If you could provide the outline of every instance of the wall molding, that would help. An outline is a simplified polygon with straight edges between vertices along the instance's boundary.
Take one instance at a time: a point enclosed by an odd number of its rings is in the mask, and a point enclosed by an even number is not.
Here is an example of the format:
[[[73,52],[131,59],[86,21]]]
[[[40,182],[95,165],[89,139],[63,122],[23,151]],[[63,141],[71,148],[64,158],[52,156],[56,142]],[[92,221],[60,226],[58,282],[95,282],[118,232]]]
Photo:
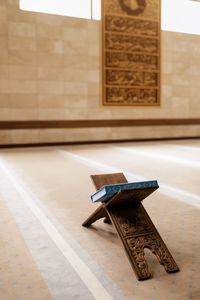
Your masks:
[[[0,130],[16,130],[39,129],[47,129],[82,128],[87,128],[110,127],[132,127],[139,126],[137,127],[150,126],[172,126],[195,125],[200,125],[200,119],[194,118],[189,119],[183,118],[176,119],[138,119],[132,120],[134,119],[104,120],[51,120],[29,121],[0,121]]]
[[[148,142],[161,141],[180,140],[189,140],[200,139],[200,136],[197,136],[193,137],[178,137],[152,138],[132,139],[128,139],[108,140],[88,141],[63,142],[56,142],[40,143],[36,143],[16,144],[8,144],[0,145],[0,149],[3,148],[16,148],[39,147],[58,146],[65,146],[76,145],[105,144],[117,143],[136,142],[134,143],[141,142]]]

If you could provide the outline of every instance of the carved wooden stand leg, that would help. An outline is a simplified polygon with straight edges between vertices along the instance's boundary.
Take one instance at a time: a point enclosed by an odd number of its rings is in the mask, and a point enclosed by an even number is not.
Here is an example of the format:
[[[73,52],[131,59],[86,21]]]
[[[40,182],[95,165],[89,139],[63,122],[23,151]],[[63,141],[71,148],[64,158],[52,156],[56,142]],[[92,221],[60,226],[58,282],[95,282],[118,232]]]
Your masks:
[[[106,204],[102,204],[82,225],[88,227],[97,220],[104,217],[111,221],[116,230],[123,245],[132,267],[139,281],[141,280],[147,279],[151,277],[147,262],[145,258],[144,249],[147,248],[153,252],[156,256],[167,272],[176,272],[180,270],[177,265],[151,220],[143,206],[140,202],[136,204],[128,202],[118,204],[115,200],[113,205],[111,201]],[[92,176],[92,178],[97,188],[98,188],[105,184],[112,183],[127,182],[126,179],[122,173],[118,173],[115,178],[115,174],[97,175]]]
[[[102,204],[101,206],[96,209],[94,213],[92,213],[88,219],[86,219],[82,225],[83,226],[88,227],[93,223],[99,219],[104,218],[105,218],[104,221],[106,223],[111,223],[108,215],[106,211],[103,206]]]
[[[147,248],[152,251],[153,254],[155,254],[159,261],[165,268],[166,272],[174,272],[179,271],[179,269],[168,249],[159,234],[145,210],[142,204],[132,205],[128,204],[129,205],[116,205],[105,207],[117,232],[122,242],[129,260],[136,275],[139,280],[143,280],[151,277],[145,257],[144,253],[144,249]]]

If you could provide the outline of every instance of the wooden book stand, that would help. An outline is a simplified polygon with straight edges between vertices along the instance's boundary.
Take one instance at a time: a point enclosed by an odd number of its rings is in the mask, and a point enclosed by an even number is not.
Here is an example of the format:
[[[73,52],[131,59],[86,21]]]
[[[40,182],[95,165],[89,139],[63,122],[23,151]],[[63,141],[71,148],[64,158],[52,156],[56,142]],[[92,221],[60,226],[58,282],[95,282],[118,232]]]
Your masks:
[[[123,192],[120,192],[115,195],[107,202],[100,205],[96,210],[82,225],[88,227],[94,222],[99,219],[105,217],[104,222],[113,224],[125,249],[127,255],[138,280],[144,280],[151,277],[146,259],[145,260],[144,248],[148,248],[158,259],[161,265],[163,265],[166,271],[170,273],[180,271],[177,265],[169,251],[140,201],[136,201],[135,203],[133,198],[126,197],[125,199]],[[113,173],[115,174],[90,175],[97,189],[99,189],[102,185],[120,183],[125,183],[127,180],[123,173]]]

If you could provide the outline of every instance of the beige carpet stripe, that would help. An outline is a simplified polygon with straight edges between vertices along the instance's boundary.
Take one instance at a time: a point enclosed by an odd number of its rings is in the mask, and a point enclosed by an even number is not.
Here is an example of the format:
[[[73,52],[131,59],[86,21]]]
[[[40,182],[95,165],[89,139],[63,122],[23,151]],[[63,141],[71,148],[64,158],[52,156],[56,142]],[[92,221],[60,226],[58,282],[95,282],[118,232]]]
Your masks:
[[[194,146],[187,146],[183,145],[179,144],[181,145],[169,144],[165,144],[162,146],[167,146],[167,147],[178,151],[183,150],[196,152],[200,152],[200,147],[199,149],[198,145]]]
[[[122,147],[114,147],[116,150],[121,152],[125,154],[136,154],[150,158],[159,159],[173,163],[177,164],[181,164],[187,166],[187,167],[200,168],[200,161],[199,161],[184,159],[170,155],[160,153],[163,152],[158,150],[158,148],[155,152],[155,149],[151,150],[145,150]]]
[[[28,189],[25,185],[17,176],[12,168],[5,160],[0,160],[0,167],[9,180],[17,191],[20,194],[24,201],[31,210],[38,220],[39,220],[43,227],[59,249],[72,266],[94,297],[95,299],[100,300],[104,299],[105,300],[111,300],[113,299],[107,291],[100,282],[83,261],[74,251],[66,241],[60,234],[54,226],[36,204],[34,200],[34,195]]]
[[[13,216],[8,207],[6,203],[5,197],[0,193],[0,229],[1,227],[0,236],[1,251],[0,260],[0,299],[7,300],[22,299],[31,300],[42,299],[51,300],[53,299],[47,286],[25,242],[17,224],[13,218]]]
[[[162,193],[174,198],[177,200],[185,201],[184,202],[191,205],[195,205],[196,207],[200,207],[200,198],[198,195],[179,189],[170,186],[164,183],[159,182],[159,186],[162,188],[157,191],[160,193]],[[75,154],[71,152],[64,150],[57,150],[61,155],[71,157],[90,167],[94,168],[100,171],[107,172],[121,172],[122,170],[116,167],[101,163],[96,160],[90,159],[80,155]],[[147,178],[139,175],[132,172],[128,172],[125,170],[123,170],[125,175],[131,179],[132,180],[136,180],[141,181],[150,180],[153,178]]]

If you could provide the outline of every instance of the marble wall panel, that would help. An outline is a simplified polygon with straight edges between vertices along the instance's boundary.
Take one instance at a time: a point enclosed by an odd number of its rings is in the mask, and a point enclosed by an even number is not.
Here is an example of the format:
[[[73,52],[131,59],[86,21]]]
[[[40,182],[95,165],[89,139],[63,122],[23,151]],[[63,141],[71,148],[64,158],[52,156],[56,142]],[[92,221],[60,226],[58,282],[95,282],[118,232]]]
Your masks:
[[[2,23],[1,21],[0,26],[0,37],[5,36],[7,36],[7,23]]]
[[[31,121],[38,120],[38,108],[34,107],[30,107],[30,105],[28,108],[24,106],[22,107],[24,108],[20,107],[14,108],[16,107],[9,108],[9,114],[6,116],[5,121],[11,120],[12,121],[24,121],[28,120]],[[31,134],[32,131],[29,130],[29,134]]]
[[[64,93],[67,95],[80,95],[84,96],[88,95],[88,84],[84,82],[64,82]]]
[[[21,93],[13,93],[9,95],[9,108],[12,109],[30,109],[37,110],[38,108],[38,97],[37,93],[25,93],[27,94]]]
[[[39,67],[43,66],[48,67],[58,67],[62,69],[63,67],[63,56],[59,54],[43,53],[38,52],[37,55],[37,66]]]
[[[37,41],[37,50],[38,52],[49,53],[62,54],[64,51],[63,45],[63,41],[60,39],[56,39],[42,38],[38,38]]]
[[[0,119],[1,121],[5,121],[12,120],[11,117],[11,110],[9,108],[9,101],[4,102],[6,101],[2,102],[4,103],[3,107],[0,107]],[[7,106],[4,105],[7,104]],[[0,143],[1,145],[1,141]]]
[[[45,25],[52,26],[52,29],[57,27],[61,27],[59,28],[62,29],[62,24],[65,18],[66,17],[60,16],[59,16],[51,14],[39,13],[35,13],[36,17],[36,23],[39,25],[40,29],[42,25]]]
[[[50,141],[51,143],[65,140],[65,130],[59,129],[43,129],[45,130],[40,130],[39,133],[39,141],[43,143],[48,142]]]
[[[89,73],[87,69],[86,70],[82,69],[74,68],[70,73],[68,68],[65,68],[64,71],[64,78],[65,82],[70,82],[74,83],[77,82],[88,83],[88,73]]]
[[[11,130],[10,132],[10,136],[11,144],[31,144],[38,143],[39,139],[39,130],[32,130],[30,135],[30,131],[28,130]]]
[[[8,144],[6,145],[12,144],[11,135],[11,131],[9,130],[3,130],[5,131],[0,131],[0,144],[3,145]],[[1,117],[1,113],[0,111],[0,115]]]
[[[64,108],[41,108],[39,107],[38,115],[38,119],[41,120],[63,120],[65,115],[65,113],[63,109]]]
[[[9,87],[9,80],[5,79],[0,79],[0,93],[4,93],[2,94],[7,93],[9,93],[10,92]]]
[[[41,81],[39,82],[38,83],[38,87],[37,85],[38,93],[41,94],[55,94],[62,95],[63,93],[63,83],[60,81]]]
[[[2,52],[7,50],[7,43],[8,45],[7,41],[7,37],[6,36],[2,36],[1,39],[0,47],[0,51],[2,51]]]
[[[9,52],[8,59],[8,64],[11,65],[20,65],[33,66],[37,66],[37,57],[36,52],[23,50],[23,51],[10,50]]]
[[[30,23],[26,22],[10,22],[9,20],[8,25],[8,34],[9,36],[26,37],[34,38],[36,34],[36,28],[35,24]]]
[[[48,108],[52,109],[57,108],[64,109],[65,105],[65,96],[62,94],[39,94],[38,97],[38,103],[39,109],[48,109]]]
[[[39,38],[57,39],[62,39],[63,37],[63,31],[62,27],[44,23],[36,23],[36,36]],[[41,16],[41,20],[44,15],[43,13]]]
[[[69,72],[73,69],[85,70],[88,70],[89,60],[88,56],[83,54],[79,55],[76,53],[72,55],[68,55],[65,52],[63,60],[64,59],[63,65],[64,63],[64,68],[67,68],[68,72],[71,73]]]
[[[14,7],[18,8],[19,6],[19,0],[4,0],[4,1],[10,9],[10,7]]]
[[[8,71],[9,69],[9,77],[11,80],[14,79],[19,79],[30,80],[37,79],[37,69],[34,65],[34,67],[30,66],[24,66],[14,65],[10,65]]]
[[[19,0],[18,2],[18,6],[9,6],[9,8],[7,12],[7,17],[8,21],[14,22],[31,23],[35,23],[36,19],[36,14],[31,12],[24,11],[19,9]]]
[[[3,79],[9,79],[9,70],[6,64],[2,64],[1,66],[0,64],[0,80]]]
[[[5,24],[7,21],[7,9],[6,5],[1,5],[0,8],[0,24]]]
[[[36,52],[37,48],[37,45],[35,39],[24,37],[17,37],[9,36],[8,39],[8,47],[9,51],[14,51],[18,52],[25,51],[31,51]]]
[[[43,66],[39,66],[37,69],[37,77],[39,81],[45,80],[46,81],[52,81],[50,80],[57,81],[64,81],[64,68],[54,67]]]
[[[9,104],[9,93],[0,93],[0,113],[2,109],[6,109],[7,108],[8,110]]]
[[[25,94],[33,93],[37,93],[37,84],[36,80],[18,80],[10,79],[9,82],[9,90],[10,94],[16,93]]]

